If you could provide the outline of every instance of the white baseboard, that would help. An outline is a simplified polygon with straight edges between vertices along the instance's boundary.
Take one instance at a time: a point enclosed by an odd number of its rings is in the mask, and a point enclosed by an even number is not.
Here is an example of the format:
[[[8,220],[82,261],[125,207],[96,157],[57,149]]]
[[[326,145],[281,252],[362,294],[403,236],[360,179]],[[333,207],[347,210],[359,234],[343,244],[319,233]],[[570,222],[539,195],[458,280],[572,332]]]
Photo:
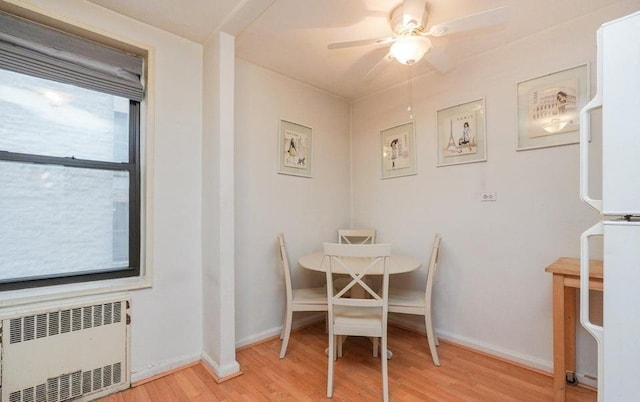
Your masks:
[[[583,373],[576,372],[575,375],[579,383],[582,384],[592,387],[597,389],[597,378]]]
[[[137,370],[131,374],[131,382],[134,383],[164,373],[168,372],[176,368],[201,360],[220,378],[228,377],[240,371],[240,366],[236,363],[223,368],[207,354],[203,352],[201,355],[196,355],[182,358]],[[264,340],[280,334],[282,330],[282,326],[255,334],[236,342],[236,348],[257,343]],[[294,329],[316,323],[324,320],[324,313],[314,313],[298,319],[294,319],[292,329]]]
[[[250,336],[237,341],[236,344],[236,348],[238,348],[257,343],[269,338],[280,334],[282,330],[282,326],[279,326]],[[322,321],[325,319],[325,312],[306,315],[304,318],[297,319],[294,312],[294,319],[292,325],[292,330]]]
[[[203,352],[201,356],[203,362],[214,372],[218,379],[222,379],[239,373],[240,371],[240,365],[235,361],[228,365],[222,366],[208,355],[207,353]]]
[[[549,373],[553,373],[553,366],[552,362],[501,348],[472,339],[436,329],[435,332],[437,337],[467,347],[529,367]],[[423,322],[419,324],[409,319],[402,319],[405,317],[395,316],[389,318],[389,323],[392,324],[396,323],[400,326],[425,334],[425,330]]]
[[[436,337],[476,350],[541,371],[545,372],[552,376],[553,370],[553,362],[518,353],[480,342],[470,338],[460,336],[444,331],[435,330]],[[426,336],[424,325],[422,322],[418,323],[406,316],[398,315],[389,316],[389,323],[418,332]],[[597,378],[581,372],[576,372],[575,375],[579,383],[589,386],[593,388],[597,388]]]
[[[176,368],[187,365],[194,362],[202,360],[200,355],[194,355],[172,360],[156,365],[150,366],[136,371],[132,371],[131,376],[131,383],[135,383],[148,378],[168,372]]]

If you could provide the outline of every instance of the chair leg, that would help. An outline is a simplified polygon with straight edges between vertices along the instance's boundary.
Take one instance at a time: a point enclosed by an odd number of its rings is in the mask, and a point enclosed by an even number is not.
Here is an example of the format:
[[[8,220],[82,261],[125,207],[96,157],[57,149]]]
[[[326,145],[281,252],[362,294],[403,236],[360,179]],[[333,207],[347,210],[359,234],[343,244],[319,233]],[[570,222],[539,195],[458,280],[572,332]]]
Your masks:
[[[283,339],[280,353],[280,357],[281,359],[285,357],[288,344],[291,330],[293,312],[289,310],[287,310],[285,322],[283,330]]]
[[[379,339],[374,337],[375,338],[371,338],[371,339],[373,346],[373,357],[377,358],[378,356],[379,343]]]
[[[434,334],[431,318],[429,315],[425,314],[425,322],[427,337],[428,342],[434,365],[440,366],[440,364],[436,348],[437,340]]]
[[[285,334],[286,326],[286,318],[285,316],[285,321],[283,323],[282,329],[280,335],[280,340],[283,340]]]
[[[343,356],[343,344],[346,339],[345,336],[341,335],[339,336],[337,336],[337,357],[340,358]]]
[[[329,332],[329,316],[327,311],[325,314],[325,333],[328,334]]]
[[[383,402],[389,402],[388,375],[388,368],[387,349],[387,339],[385,335],[381,339],[381,350],[380,354],[381,354],[382,375],[383,397]]]
[[[329,333],[328,361],[327,387],[327,397],[332,397],[333,391],[333,374],[334,368],[335,350],[336,344],[335,346],[336,337]]]

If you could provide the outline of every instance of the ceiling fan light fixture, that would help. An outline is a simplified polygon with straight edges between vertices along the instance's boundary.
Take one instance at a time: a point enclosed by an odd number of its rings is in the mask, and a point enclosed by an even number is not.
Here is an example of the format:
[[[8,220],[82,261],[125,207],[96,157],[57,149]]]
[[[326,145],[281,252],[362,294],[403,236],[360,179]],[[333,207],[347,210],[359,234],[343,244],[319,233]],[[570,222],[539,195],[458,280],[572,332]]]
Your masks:
[[[417,35],[410,35],[397,39],[390,49],[390,54],[402,64],[410,65],[415,63],[423,57],[431,47],[431,43],[429,39],[425,37]]]

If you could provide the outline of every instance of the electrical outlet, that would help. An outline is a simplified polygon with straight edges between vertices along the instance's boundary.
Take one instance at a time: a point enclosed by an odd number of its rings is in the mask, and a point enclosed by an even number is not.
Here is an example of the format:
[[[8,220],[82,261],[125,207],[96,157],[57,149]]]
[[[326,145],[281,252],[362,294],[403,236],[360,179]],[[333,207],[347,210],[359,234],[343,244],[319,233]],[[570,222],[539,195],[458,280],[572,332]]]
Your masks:
[[[481,201],[497,201],[497,193],[495,192],[483,192],[481,195]]]

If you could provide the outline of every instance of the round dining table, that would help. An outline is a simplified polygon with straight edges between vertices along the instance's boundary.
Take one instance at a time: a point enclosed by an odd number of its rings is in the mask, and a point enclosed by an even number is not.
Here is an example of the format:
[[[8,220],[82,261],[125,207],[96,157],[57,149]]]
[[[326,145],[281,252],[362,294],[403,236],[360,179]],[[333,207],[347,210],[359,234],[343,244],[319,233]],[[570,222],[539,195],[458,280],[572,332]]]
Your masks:
[[[421,265],[420,261],[414,257],[403,255],[394,254],[390,257],[389,266],[389,274],[396,274],[410,272],[418,269]],[[315,252],[303,256],[299,258],[298,262],[300,266],[306,269],[322,272],[326,272],[329,266],[329,258],[325,256],[323,252]],[[383,272],[382,260],[379,260],[379,263],[368,272],[369,275],[381,275]],[[352,264],[355,266],[361,263],[363,268],[369,264],[370,258],[353,258]],[[347,271],[341,272],[338,266],[334,273],[342,273],[347,274]]]
[[[420,261],[416,258],[404,255],[393,254],[390,258],[389,267],[389,274],[397,274],[409,272],[416,270],[421,266]],[[300,266],[306,269],[322,272],[327,272],[329,265],[329,258],[322,252],[316,252],[301,256],[298,261]],[[350,263],[351,267],[356,267],[361,264],[364,269],[370,262],[371,258],[354,258]],[[368,275],[383,275],[383,261],[379,259],[379,263],[368,271]],[[335,268],[334,273],[340,273],[349,274],[345,271],[340,271],[339,266]],[[391,359],[393,355],[392,351],[387,349],[387,358]]]

